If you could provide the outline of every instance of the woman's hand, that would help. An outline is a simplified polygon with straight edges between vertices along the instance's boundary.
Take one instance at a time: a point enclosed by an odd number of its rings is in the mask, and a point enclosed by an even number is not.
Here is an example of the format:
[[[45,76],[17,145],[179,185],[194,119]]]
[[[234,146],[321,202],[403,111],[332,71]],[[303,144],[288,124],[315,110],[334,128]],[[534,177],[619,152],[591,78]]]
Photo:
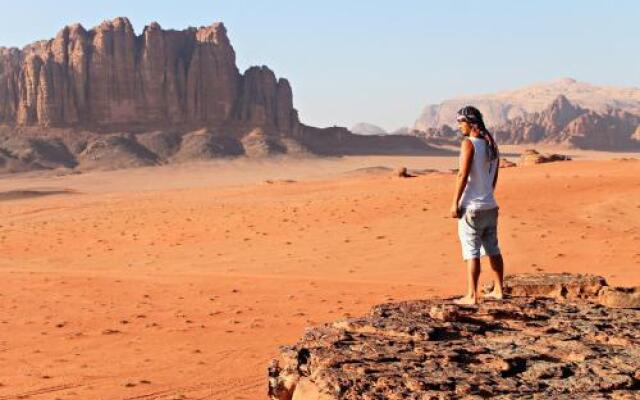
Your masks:
[[[453,204],[451,207],[450,212],[451,217],[454,218],[459,218],[460,216],[460,211],[457,204]]]

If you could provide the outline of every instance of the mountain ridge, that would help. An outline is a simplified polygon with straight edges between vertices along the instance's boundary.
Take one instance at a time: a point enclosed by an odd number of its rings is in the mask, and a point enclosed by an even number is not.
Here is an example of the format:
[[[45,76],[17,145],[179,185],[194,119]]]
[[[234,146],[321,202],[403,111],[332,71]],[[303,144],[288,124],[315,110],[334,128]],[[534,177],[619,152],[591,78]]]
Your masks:
[[[488,126],[497,126],[505,123],[510,119],[541,111],[545,108],[559,95],[563,95],[574,104],[602,113],[610,109],[619,109],[634,114],[640,115],[640,87],[597,86],[570,78],[561,78],[548,82],[544,82],[525,86],[517,89],[484,94],[460,96],[445,100],[437,104],[426,105],[413,125],[414,130],[425,131],[429,128],[438,128],[443,125],[455,126],[455,114],[458,109],[469,104],[475,105],[483,112]]]
[[[438,151],[415,136],[362,137],[339,127],[319,129],[302,123],[293,104],[293,92],[290,83],[265,66],[253,66],[240,73],[236,64],[236,56],[222,21],[198,28],[191,27],[181,30],[165,30],[154,21],[137,34],[127,17],[119,17],[86,30],[81,24],[66,25],[53,39],[37,41],[22,48],[0,48],[0,172],[15,172],[33,169],[69,168],[90,169],[121,168],[225,157],[259,157],[277,154],[310,155],[433,153]]]

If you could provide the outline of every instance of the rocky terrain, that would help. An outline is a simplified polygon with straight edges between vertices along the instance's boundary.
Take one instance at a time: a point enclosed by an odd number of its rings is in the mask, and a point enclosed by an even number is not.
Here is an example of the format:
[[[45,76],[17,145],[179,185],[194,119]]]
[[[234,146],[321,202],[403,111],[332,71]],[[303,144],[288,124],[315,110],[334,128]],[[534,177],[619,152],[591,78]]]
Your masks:
[[[530,113],[510,119],[499,125],[488,128],[493,132],[496,139],[500,144],[538,144],[557,145],[576,148],[610,151],[640,151],[640,114],[634,114],[618,109],[609,109],[602,112],[598,112],[583,108],[573,103],[564,95],[558,95],[550,105],[539,112]],[[458,132],[448,125],[443,125],[437,128],[430,127],[423,131],[413,131],[415,135],[424,138],[429,142],[436,144],[457,142],[459,137]]]
[[[306,146],[307,140],[317,142],[316,134],[328,141],[321,146],[327,153],[338,154],[351,143],[350,133],[339,128],[320,130],[302,124],[294,107],[291,85],[265,66],[251,67],[241,74],[236,65],[235,53],[222,23],[179,31],[162,29],[156,22],[146,26],[138,36],[127,18],[117,18],[88,30],[78,24],[65,27],[52,39],[34,43],[22,49],[0,47],[0,170],[9,172],[46,168],[117,168],[224,156],[263,155],[314,151]],[[409,141],[416,144],[412,151],[430,150],[414,138],[398,138],[397,148],[393,137],[383,142],[386,147],[381,148],[376,138],[371,144],[362,139],[352,139],[380,152],[398,152]]]
[[[560,95],[543,111],[512,119],[504,124],[494,128],[496,139],[501,142],[513,144],[542,142],[556,144],[562,144],[585,149],[612,150],[625,150],[640,149],[640,141],[633,136],[640,126],[640,116],[623,111],[610,109],[602,113],[582,108],[572,103],[565,96]]]
[[[633,151],[640,150],[640,89],[618,89],[597,87],[569,79],[565,79],[548,84],[531,87],[516,91],[484,96],[457,99],[445,102],[437,106],[428,106],[415,124],[412,132],[418,136],[426,138],[430,143],[449,142],[456,140],[455,119],[456,110],[465,105],[470,104],[477,106],[483,113],[487,124],[500,143],[509,144],[522,144],[543,143],[585,149],[613,151]]]
[[[610,288],[603,278],[590,275],[554,274],[527,274],[507,279],[506,290],[510,297],[505,301],[484,301],[478,306],[458,306],[447,300],[425,300],[383,304],[375,307],[364,317],[342,320],[309,330],[296,345],[283,348],[280,362],[274,361],[269,368],[269,398],[281,400],[352,399],[453,399],[457,398],[536,399],[566,398],[637,399],[640,392],[640,294],[638,289]]]
[[[597,86],[567,78],[557,80],[533,85],[515,90],[481,95],[459,97],[444,101],[439,104],[429,105],[424,108],[414,125],[414,130],[425,131],[429,128],[436,128],[444,125],[455,126],[455,114],[457,110],[466,105],[471,104],[475,105],[483,111],[488,126],[497,126],[505,123],[509,120],[542,111],[546,108],[560,95],[564,95],[573,103],[583,108],[602,113],[614,108],[630,113],[640,115],[640,88],[625,88]]]

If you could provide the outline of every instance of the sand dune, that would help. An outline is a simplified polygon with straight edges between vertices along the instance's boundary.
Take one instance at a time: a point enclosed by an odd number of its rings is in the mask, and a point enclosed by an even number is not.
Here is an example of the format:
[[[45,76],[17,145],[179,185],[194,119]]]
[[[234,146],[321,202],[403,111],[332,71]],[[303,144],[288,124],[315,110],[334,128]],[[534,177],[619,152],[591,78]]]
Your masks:
[[[450,173],[431,173],[411,179],[394,178],[386,169],[373,169],[374,173],[346,173],[361,168],[396,167],[449,169],[455,167],[456,157],[354,157],[341,159],[287,160],[248,164],[196,164],[60,176],[29,174],[0,179],[0,191],[73,190],[76,194],[6,199],[0,205],[0,399],[30,398],[35,399],[254,399],[266,396],[265,368],[281,344],[294,342],[309,325],[365,312],[373,303],[460,293],[465,285],[454,220],[447,217],[453,181]],[[500,237],[508,272],[547,271],[590,272],[602,275],[613,285],[640,285],[640,160],[591,160],[586,156],[569,162],[503,169],[497,195],[501,206]]]

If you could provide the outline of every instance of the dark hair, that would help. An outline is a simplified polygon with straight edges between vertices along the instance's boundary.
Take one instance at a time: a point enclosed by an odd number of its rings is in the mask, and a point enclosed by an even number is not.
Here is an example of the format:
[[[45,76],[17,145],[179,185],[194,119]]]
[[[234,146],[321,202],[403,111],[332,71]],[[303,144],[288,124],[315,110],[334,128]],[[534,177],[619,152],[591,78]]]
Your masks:
[[[473,126],[479,131],[480,135],[488,143],[487,150],[490,162],[496,160],[499,156],[499,150],[497,144],[485,125],[482,113],[476,108],[472,106],[465,106],[457,112],[457,122],[467,122]]]

